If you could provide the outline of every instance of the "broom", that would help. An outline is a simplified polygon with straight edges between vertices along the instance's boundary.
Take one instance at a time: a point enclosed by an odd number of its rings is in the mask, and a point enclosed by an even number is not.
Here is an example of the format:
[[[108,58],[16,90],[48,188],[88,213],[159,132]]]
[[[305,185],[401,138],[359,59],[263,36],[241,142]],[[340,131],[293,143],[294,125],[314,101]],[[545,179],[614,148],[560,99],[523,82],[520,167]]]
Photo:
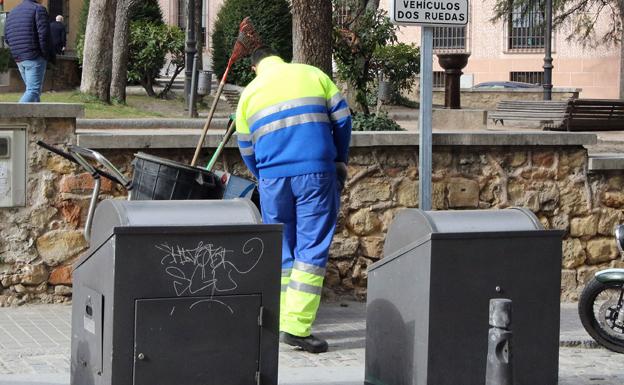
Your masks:
[[[216,109],[217,104],[226,83],[226,80],[232,65],[237,61],[245,56],[249,55],[257,48],[261,46],[261,41],[253,26],[249,17],[246,17],[241,23],[239,29],[239,33],[230,58],[229,57],[228,63],[219,85],[205,124],[194,154],[191,164],[191,166],[195,166],[197,162],[201,148],[203,145],[207,132]]]

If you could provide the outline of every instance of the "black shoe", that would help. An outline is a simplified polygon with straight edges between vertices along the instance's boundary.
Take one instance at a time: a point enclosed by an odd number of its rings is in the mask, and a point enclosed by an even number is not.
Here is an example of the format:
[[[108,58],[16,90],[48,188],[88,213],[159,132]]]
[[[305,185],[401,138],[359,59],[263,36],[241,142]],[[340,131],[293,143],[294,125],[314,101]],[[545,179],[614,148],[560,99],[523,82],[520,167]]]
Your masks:
[[[280,332],[279,338],[280,342],[286,343],[286,344],[299,347],[305,351],[312,353],[322,353],[328,351],[328,345],[326,341],[317,337],[311,335],[306,337],[302,337],[296,336],[286,332]]]

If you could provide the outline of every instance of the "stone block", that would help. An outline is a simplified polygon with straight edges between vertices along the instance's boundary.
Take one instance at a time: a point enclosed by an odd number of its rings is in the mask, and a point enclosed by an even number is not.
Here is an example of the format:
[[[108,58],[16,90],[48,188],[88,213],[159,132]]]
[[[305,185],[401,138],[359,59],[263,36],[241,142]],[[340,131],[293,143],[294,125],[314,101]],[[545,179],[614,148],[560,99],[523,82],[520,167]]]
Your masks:
[[[353,280],[358,286],[365,287],[367,283],[368,267],[374,262],[367,258],[361,257],[357,260],[353,270]]]
[[[432,208],[437,210],[441,210],[446,209],[446,183],[442,182],[432,183]]]
[[[404,179],[399,185],[397,189],[396,196],[396,200],[399,205],[406,207],[412,207],[410,208],[418,207],[418,203],[419,183],[408,179]]]
[[[573,218],[570,223],[570,235],[574,237],[591,237],[597,234],[598,230],[598,217],[594,215],[589,215],[591,216],[577,218]]]
[[[596,275],[594,274],[603,268],[599,266],[584,266],[577,269],[577,285],[583,287]]]
[[[92,191],[95,183],[93,179],[90,174],[85,172],[77,175],[64,175],[60,182],[60,193],[85,192]],[[111,192],[113,189],[113,183],[109,180],[105,178],[101,178],[101,193]]]
[[[380,236],[371,236],[367,237],[361,237],[361,247],[362,255],[374,259],[380,259],[383,255],[383,249],[385,238]]]
[[[477,208],[479,204],[479,186],[477,182],[466,178],[452,178],[447,185],[448,191],[448,200],[450,208]]]
[[[360,208],[368,206],[371,203],[376,203],[374,202],[389,200],[391,195],[391,186],[385,179],[369,179],[358,183],[350,189],[350,197],[351,207],[356,208]]]
[[[61,214],[64,220],[75,228],[79,228],[82,220],[82,214],[81,216],[83,206],[86,206],[88,212],[88,201],[85,200],[80,202],[72,201],[65,201],[61,203],[60,208]]]
[[[604,204],[609,207],[616,208],[620,208],[624,207],[624,192],[620,191],[608,191],[603,194],[601,199]]]
[[[598,231],[601,235],[610,236],[614,235],[614,230],[616,226],[621,223],[623,219],[623,215],[621,211],[612,209],[606,209],[602,211],[598,225]]]
[[[47,265],[54,266],[59,264],[76,255],[85,249],[88,245],[81,231],[71,230],[54,230],[45,234],[37,239],[36,244],[37,250],[42,259]]]
[[[21,283],[25,285],[38,285],[48,280],[49,272],[45,265],[41,264],[37,264],[35,265],[26,265],[21,268]]]
[[[67,174],[71,173],[74,169],[74,165],[68,160],[59,156],[55,155],[51,155],[47,158],[46,169],[58,174]]]
[[[587,262],[592,265],[598,264],[611,261],[617,258],[619,254],[613,238],[598,238],[589,240],[586,247],[587,251]]]
[[[68,286],[58,285],[54,287],[54,294],[64,296],[71,296],[72,294],[72,288]]]
[[[61,266],[54,269],[50,272],[50,275],[48,281],[51,285],[72,285],[72,265],[64,265],[66,266]]]
[[[356,254],[359,246],[359,241],[357,237],[343,237],[338,235],[334,237],[334,238],[330,247],[330,254],[333,258],[337,258],[352,257]]]
[[[364,236],[372,234],[380,230],[382,225],[381,221],[376,213],[367,209],[361,209],[350,216],[347,223],[349,228],[356,234],[360,236]]]
[[[579,239],[571,238],[563,241],[563,257],[562,266],[566,269],[573,269],[583,265],[586,260],[586,253],[582,243]]]
[[[561,285],[562,297],[568,297],[572,296],[575,292],[578,285],[577,282],[577,272],[574,270],[563,270],[561,277]]]

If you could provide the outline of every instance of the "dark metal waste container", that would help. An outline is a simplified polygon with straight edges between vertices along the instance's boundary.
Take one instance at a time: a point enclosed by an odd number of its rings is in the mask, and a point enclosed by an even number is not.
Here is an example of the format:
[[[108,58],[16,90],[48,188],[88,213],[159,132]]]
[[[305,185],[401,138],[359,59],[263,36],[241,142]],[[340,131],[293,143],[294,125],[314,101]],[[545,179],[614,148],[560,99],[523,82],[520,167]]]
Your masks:
[[[481,385],[485,383],[487,352],[489,299],[506,298],[513,300],[512,344],[513,384],[518,385],[556,385],[558,376],[559,308],[561,272],[561,231],[544,230],[533,213],[523,209],[468,211],[425,211],[409,209],[399,213],[389,228],[384,247],[384,258],[369,268],[368,282],[365,380],[367,384],[408,385]]]
[[[281,232],[280,225],[261,225],[257,209],[247,200],[238,199],[225,201],[103,201],[96,210],[90,249],[77,263],[74,272],[71,355],[71,385],[178,385],[277,384],[279,298],[280,286]]]

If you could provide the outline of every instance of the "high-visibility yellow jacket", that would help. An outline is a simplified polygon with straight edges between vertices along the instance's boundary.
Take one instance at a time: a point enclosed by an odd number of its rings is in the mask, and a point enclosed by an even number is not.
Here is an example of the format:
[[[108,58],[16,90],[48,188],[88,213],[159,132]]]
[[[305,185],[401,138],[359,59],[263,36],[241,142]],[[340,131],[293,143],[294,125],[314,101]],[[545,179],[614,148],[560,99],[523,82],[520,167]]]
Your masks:
[[[319,172],[327,172],[335,170],[335,162],[347,162],[351,130],[351,115],[348,105],[336,86],[326,74],[319,69],[308,65],[286,63],[275,55],[262,60],[258,65],[257,76],[243,91],[237,108],[236,123],[238,142],[241,154],[246,164],[256,177],[272,178],[293,176]]]

